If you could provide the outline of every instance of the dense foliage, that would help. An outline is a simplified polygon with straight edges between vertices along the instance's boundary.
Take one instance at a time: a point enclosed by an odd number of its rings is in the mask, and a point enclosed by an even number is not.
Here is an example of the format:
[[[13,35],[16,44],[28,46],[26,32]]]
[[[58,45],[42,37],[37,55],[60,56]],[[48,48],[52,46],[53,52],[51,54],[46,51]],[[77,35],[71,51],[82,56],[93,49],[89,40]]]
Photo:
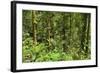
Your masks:
[[[22,59],[24,63],[32,62],[36,62],[53,61],[60,61],[77,60],[83,60],[90,59],[91,57],[91,50],[90,43],[91,45],[90,26],[90,18],[91,18],[89,13],[85,13],[67,12],[61,12],[43,11],[39,11],[27,10],[23,10],[23,28],[22,45],[22,51],[23,59]]]

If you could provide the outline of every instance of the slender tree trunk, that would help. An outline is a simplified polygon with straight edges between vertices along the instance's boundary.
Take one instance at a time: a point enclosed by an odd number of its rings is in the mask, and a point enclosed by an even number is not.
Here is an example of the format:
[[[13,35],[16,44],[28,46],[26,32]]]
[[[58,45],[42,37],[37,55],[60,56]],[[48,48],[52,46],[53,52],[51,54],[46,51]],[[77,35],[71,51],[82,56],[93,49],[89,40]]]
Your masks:
[[[71,32],[72,24],[72,14],[70,12],[70,40],[69,38],[70,42],[69,40],[70,47],[71,49],[71,45],[72,37],[72,30]]]
[[[50,48],[50,31],[51,27],[50,26],[50,18],[48,16],[47,20],[48,30],[48,44]]]
[[[83,19],[84,22],[83,23],[82,31],[81,38],[81,49],[84,50],[85,46],[85,42],[86,34],[85,36],[86,32],[86,27],[87,23],[86,20],[87,22],[86,15],[87,14],[84,14]]]
[[[87,35],[86,48],[86,52],[88,52],[89,46],[89,38],[90,26],[90,22],[89,18],[90,18],[88,14],[87,16]]]
[[[66,38],[65,33],[65,14],[62,14],[63,18],[62,29],[62,34],[63,46],[63,51],[66,52],[66,46],[65,42]]]
[[[63,25],[63,30],[62,28],[63,34],[62,33],[63,37],[62,36],[63,43],[63,51],[65,52],[66,51],[66,47],[65,40],[66,39],[65,32],[64,23]]]
[[[32,19],[33,31],[33,44],[37,44],[37,40],[36,31],[36,15],[35,11],[32,11]]]

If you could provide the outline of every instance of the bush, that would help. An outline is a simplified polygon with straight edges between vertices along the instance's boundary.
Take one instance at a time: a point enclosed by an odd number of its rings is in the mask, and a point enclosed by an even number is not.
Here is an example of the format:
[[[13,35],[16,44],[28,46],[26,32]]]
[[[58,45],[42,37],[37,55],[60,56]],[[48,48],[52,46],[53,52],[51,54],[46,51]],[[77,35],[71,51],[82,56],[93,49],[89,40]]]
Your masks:
[[[63,51],[61,46],[60,48],[58,43],[57,45],[55,42],[51,45],[54,45],[54,47],[52,47],[52,49],[48,47],[48,45],[44,43],[40,43],[34,44],[33,43],[31,36],[29,39],[28,34],[26,39],[24,39],[23,43],[23,47],[22,52],[23,60],[21,60],[25,63],[33,62],[37,62],[52,61],[67,61],[71,60],[69,61],[74,60],[79,60],[90,59],[90,55],[87,54],[83,51],[82,50],[79,54],[79,50],[81,49],[77,48],[72,48],[67,50],[69,51],[65,52]],[[54,41],[52,38],[52,43]]]

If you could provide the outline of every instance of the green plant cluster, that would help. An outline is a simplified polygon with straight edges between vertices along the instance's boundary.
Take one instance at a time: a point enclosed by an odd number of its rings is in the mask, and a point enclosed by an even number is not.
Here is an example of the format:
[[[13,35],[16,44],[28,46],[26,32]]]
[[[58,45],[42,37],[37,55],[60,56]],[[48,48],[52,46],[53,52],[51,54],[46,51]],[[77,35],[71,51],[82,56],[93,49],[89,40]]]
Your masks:
[[[33,43],[32,38],[28,37],[27,36],[27,40],[26,38],[23,42],[23,49],[22,47],[23,53],[22,52],[23,58],[23,62],[27,63],[34,62],[42,62],[46,61],[44,62],[48,61],[46,62],[51,61],[64,61],[79,60],[90,59],[90,55],[87,54],[83,51],[79,53],[79,48],[72,48],[68,49],[68,50],[67,54],[65,51],[64,53],[62,49],[59,45],[59,43],[55,48],[54,46],[53,50],[47,50],[49,49],[47,48],[52,49],[50,48],[44,43],[38,43],[35,45],[33,45]]]
[[[91,15],[89,13],[85,13],[69,12],[61,12],[45,11],[41,11],[27,10],[23,10],[22,15],[23,24],[22,31],[22,59],[23,63],[38,62],[44,62],[53,61],[51,62],[58,61],[65,61],[80,60],[84,60],[91,59],[91,38],[90,25],[90,21]]]

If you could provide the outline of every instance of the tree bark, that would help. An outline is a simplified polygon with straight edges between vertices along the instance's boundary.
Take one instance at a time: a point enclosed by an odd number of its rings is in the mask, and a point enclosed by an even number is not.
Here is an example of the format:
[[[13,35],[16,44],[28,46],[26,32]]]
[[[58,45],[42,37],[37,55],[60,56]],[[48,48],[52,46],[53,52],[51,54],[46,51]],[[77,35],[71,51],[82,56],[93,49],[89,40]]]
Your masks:
[[[83,20],[83,25],[82,30],[81,34],[82,32],[81,37],[81,49],[84,50],[85,46],[85,42],[86,34],[85,36],[86,32],[86,28],[87,22],[86,23],[87,19],[86,20],[87,15],[85,14],[84,13]]]
[[[88,14],[87,16],[87,35],[86,48],[86,52],[88,52],[89,46],[89,38],[90,26],[90,19],[89,21],[90,16]]]
[[[50,28],[51,30],[50,23],[50,17],[48,15],[47,22],[48,28],[47,26],[48,34],[48,44],[50,48]]]
[[[37,40],[36,29],[36,15],[35,11],[32,11],[32,19],[33,31],[33,44],[37,44]]]
[[[66,48],[65,39],[66,41],[65,29],[65,14],[62,14],[63,18],[62,30],[62,34],[63,46],[63,50],[65,53],[67,49]]]
[[[71,30],[72,26],[72,14],[70,12],[70,40],[69,38],[70,42],[69,40],[70,45],[70,49],[71,47],[72,35],[71,36],[72,32]]]

